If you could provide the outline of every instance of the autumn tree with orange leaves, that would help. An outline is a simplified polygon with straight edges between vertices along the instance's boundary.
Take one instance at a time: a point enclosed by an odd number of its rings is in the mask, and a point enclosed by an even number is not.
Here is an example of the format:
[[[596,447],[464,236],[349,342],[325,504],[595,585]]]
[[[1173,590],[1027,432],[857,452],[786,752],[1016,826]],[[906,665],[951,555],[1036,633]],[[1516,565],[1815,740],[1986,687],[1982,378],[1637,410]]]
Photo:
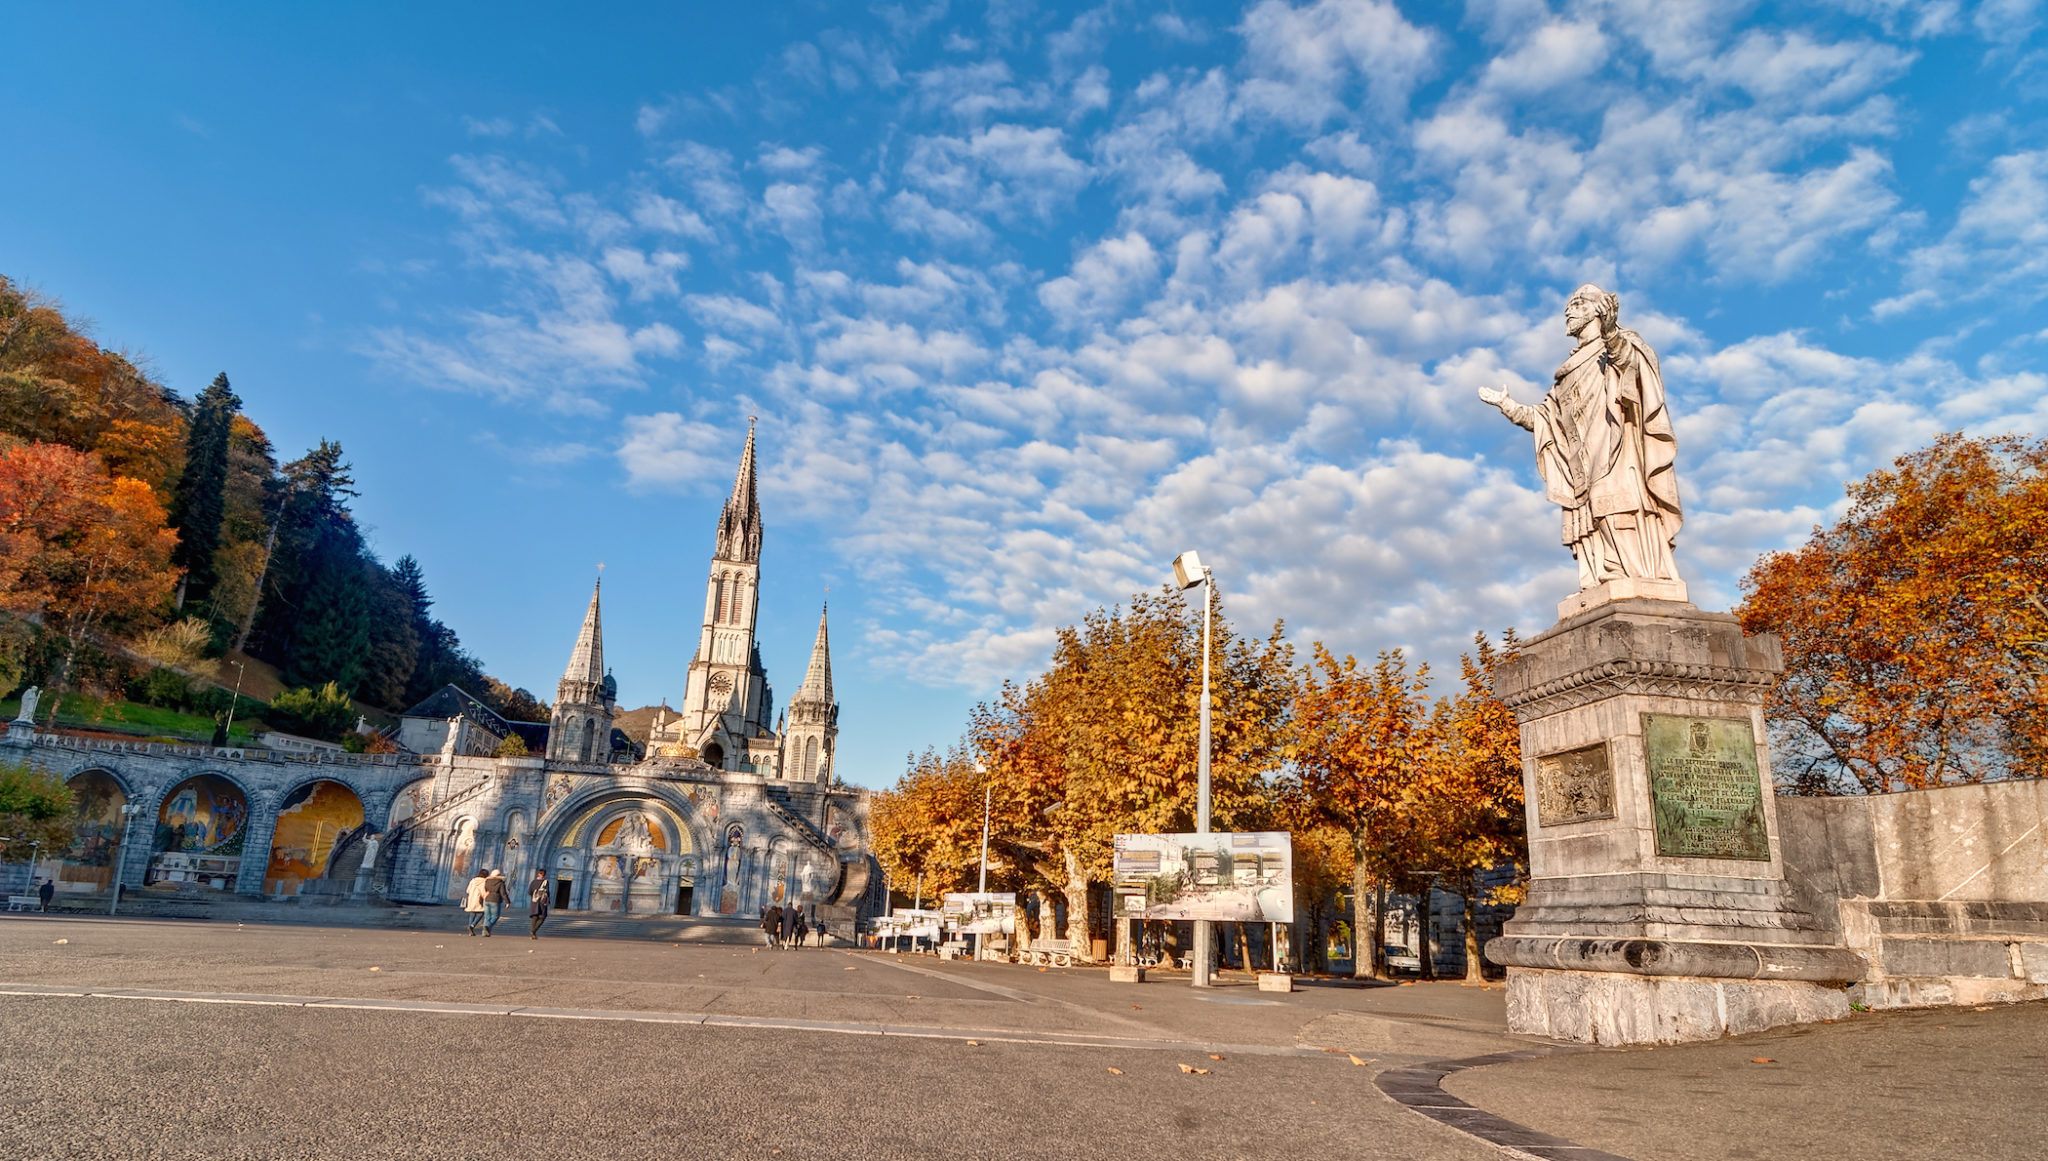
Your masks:
[[[1462,658],[1463,691],[1432,704],[1427,665],[1410,670],[1402,650],[1383,652],[1369,669],[1349,655],[1340,660],[1319,643],[1295,701],[1289,754],[1292,763],[1281,799],[1307,805],[1307,815],[1294,821],[1332,826],[1351,838],[1356,939],[1366,954],[1354,954],[1354,975],[1385,976],[1385,897],[1389,891],[1422,897],[1438,883],[1464,898],[1468,979],[1477,979],[1480,967],[1475,924],[1481,872],[1525,858],[1518,725],[1490,688],[1493,671],[1518,645],[1511,630],[1498,649],[1482,634],[1475,637],[1475,653]],[[1426,917],[1422,958],[1429,964]]]
[[[166,526],[164,507],[148,484],[128,477],[109,478],[95,458],[52,443],[31,443],[0,447],[0,606],[11,612],[36,617],[62,634],[67,648],[48,701],[53,722],[71,664],[89,634],[102,627],[122,628],[151,618],[165,603],[179,576],[169,561],[177,538]]]
[[[1851,508],[1835,526],[1817,529],[1801,549],[1767,555],[1747,575],[1739,614],[1747,632],[1776,632],[1784,643],[1786,670],[1767,707],[1780,789],[1801,794],[1880,793],[2048,773],[2048,440],[1949,435],[1848,487]]]

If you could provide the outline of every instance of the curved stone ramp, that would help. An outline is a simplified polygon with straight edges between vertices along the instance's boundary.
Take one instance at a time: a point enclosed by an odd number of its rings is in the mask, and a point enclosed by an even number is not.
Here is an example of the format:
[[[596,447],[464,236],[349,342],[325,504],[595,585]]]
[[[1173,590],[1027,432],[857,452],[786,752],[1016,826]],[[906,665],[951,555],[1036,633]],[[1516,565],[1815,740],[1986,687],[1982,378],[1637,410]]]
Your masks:
[[[1375,1077],[1374,1086],[1397,1103],[1439,1123],[1497,1146],[1505,1156],[1522,1161],[1630,1161],[1625,1158],[1522,1126],[1471,1105],[1444,1091],[1440,1084],[1447,1075],[1466,1069],[1554,1055],[1558,1049],[1537,1048],[1442,1061],[1386,1070]]]

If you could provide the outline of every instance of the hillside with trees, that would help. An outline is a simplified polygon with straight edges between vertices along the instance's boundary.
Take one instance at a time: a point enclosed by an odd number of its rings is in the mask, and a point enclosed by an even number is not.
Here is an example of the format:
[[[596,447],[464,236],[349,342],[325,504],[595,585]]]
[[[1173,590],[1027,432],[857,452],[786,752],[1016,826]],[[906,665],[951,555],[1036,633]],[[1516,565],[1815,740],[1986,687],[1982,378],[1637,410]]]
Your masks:
[[[225,708],[234,664],[255,660],[293,691],[333,690],[372,711],[400,712],[448,682],[459,684],[511,719],[545,717],[544,702],[487,676],[453,629],[436,617],[425,574],[411,555],[387,565],[372,551],[350,506],[359,493],[341,445],[325,440],[285,463],[222,372],[189,400],[150,376],[133,356],[100,345],[53,303],[0,276],[0,691],[40,685],[53,717],[66,693],[137,702],[214,718]]]

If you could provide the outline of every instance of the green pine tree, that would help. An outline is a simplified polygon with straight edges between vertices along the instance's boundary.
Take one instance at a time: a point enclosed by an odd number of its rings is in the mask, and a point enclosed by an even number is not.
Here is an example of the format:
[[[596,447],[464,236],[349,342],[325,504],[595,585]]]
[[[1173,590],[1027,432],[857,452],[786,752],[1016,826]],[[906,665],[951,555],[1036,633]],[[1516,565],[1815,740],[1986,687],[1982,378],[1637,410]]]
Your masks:
[[[241,404],[223,371],[194,403],[188,430],[186,464],[174,494],[173,521],[181,539],[173,561],[187,570],[181,600],[203,599],[211,589],[215,575],[215,555],[220,545],[229,463],[229,446],[232,422]]]

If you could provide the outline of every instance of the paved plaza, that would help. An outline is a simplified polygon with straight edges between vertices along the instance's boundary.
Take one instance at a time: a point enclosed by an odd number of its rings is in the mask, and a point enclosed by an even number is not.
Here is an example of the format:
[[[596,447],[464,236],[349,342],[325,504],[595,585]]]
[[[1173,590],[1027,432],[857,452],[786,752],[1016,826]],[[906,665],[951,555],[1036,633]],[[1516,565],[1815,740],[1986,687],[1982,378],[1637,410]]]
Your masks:
[[[1505,1052],[1514,1060],[1455,1072],[1422,1103],[1453,1124],[1485,1121],[1455,1098],[1521,1125],[1529,1156],[1664,1158],[1829,1158],[2032,1157],[2048,1126],[2034,1096],[2048,1006],[1860,1015],[1848,1021],[1681,1048],[1555,1051],[1505,1032],[1502,992],[1447,983],[1394,987],[1306,986],[1291,994],[1260,993],[1241,977],[1203,994],[1171,975],[1140,986],[1112,985],[1101,970],[1049,970],[851,951],[588,939],[468,938],[458,926],[422,931],[10,916],[0,923],[0,1069],[15,1096],[0,1129],[0,1155],[11,1158],[1002,1157],[1365,1157],[1429,1161],[1514,1155],[1390,1099],[1405,1068]]]

